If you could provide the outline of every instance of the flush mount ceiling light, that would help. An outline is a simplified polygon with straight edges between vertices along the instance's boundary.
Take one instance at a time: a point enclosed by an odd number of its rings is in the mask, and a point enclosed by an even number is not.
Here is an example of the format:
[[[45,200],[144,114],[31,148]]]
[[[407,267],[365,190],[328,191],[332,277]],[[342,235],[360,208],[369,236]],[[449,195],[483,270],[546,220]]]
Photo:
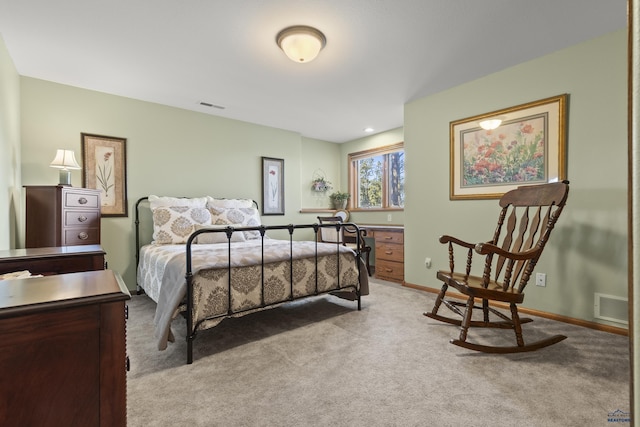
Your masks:
[[[483,120],[478,123],[482,129],[488,130],[492,130],[497,128],[501,125],[502,121],[502,119],[498,118],[493,118],[491,119]]]
[[[305,26],[292,26],[284,29],[279,32],[276,37],[277,44],[291,60],[295,62],[304,63],[309,62],[316,58],[320,51],[326,44],[326,38],[323,33],[313,27]]]

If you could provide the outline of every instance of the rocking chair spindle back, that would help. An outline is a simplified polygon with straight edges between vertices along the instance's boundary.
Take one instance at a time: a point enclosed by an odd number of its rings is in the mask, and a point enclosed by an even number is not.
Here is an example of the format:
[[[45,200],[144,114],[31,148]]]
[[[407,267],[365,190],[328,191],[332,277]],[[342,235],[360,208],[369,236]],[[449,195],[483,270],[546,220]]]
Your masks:
[[[517,308],[524,298],[524,291],[553,229],[566,203],[569,188],[568,181],[520,187],[505,194],[498,202],[501,208],[493,238],[485,243],[470,243],[451,236],[441,236],[439,242],[448,244],[449,271],[440,270],[436,276],[443,284],[432,310],[423,314],[431,318],[460,326],[460,338],[451,343],[474,350],[497,353],[532,351],[559,342],[567,337],[558,335],[526,346],[522,337],[521,324],[532,320],[519,318]],[[517,345],[513,347],[499,347],[466,342],[470,326],[514,329]],[[467,253],[464,273],[456,273],[455,258],[458,248]],[[450,285],[466,296],[466,303],[446,299],[446,291]],[[484,255],[484,264],[481,277],[472,275],[473,260],[476,255]],[[511,313],[510,318],[489,305],[493,301],[509,304]],[[442,303],[463,319],[450,318],[437,313]],[[472,320],[473,308],[482,308],[483,320]],[[497,315],[501,320],[490,322],[489,313]],[[476,298],[483,302],[480,307],[475,306]]]

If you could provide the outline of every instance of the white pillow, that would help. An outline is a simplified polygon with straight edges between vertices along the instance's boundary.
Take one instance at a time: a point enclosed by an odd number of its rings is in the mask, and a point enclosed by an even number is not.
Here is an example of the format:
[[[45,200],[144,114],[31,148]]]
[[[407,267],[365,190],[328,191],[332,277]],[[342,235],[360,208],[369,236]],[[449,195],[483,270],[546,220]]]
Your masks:
[[[246,227],[261,226],[261,220],[259,212],[255,207],[247,208],[232,208],[208,207],[211,213],[212,219],[211,223],[215,225],[238,224]],[[244,231],[245,237],[248,240],[260,238],[260,231]]]
[[[249,199],[218,199],[207,196],[207,207],[209,208],[213,207],[222,208],[250,208],[254,207],[253,200]]]
[[[207,203],[207,197],[191,198],[183,198],[162,196],[150,195],[149,194],[148,199],[150,204],[150,208],[152,209],[159,207],[186,206],[184,207],[196,207],[205,208]]]
[[[211,214],[209,210],[204,207],[174,206],[161,206],[152,209],[153,223],[153,242],[159,244],[179,244],[186,243],[187,239],[195,230],[196,225],[206,225],[211,224]]]
[[[207,233],[199,234],[196,239],[196,244],[203,244],[226,243],[229,241],[227,237],[226,233],[220,232],[215,233]],[[233,227],[241,227],[241,224],[229,224],[225,225],[204,225],[206,226],[198,225],[196,226],[196,230],[205,229],[224,229],[230,226]],[[232,233],[231,238],[231,242],[241,242],[245,241],[245,236],[243,232],[236,231]]]

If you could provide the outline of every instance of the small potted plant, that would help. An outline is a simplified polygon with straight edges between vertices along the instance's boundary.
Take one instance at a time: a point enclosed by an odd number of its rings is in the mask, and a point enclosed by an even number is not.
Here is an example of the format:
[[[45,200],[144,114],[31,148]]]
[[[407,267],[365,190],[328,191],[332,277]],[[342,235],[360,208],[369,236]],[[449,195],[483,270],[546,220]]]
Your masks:
[[[318,192],[324,192],[328,191],[332,189],[331,183],[324,178],[322,177],[318,177],[320,178],[317,178],[312,181],[312,185],[311,187],[313,191]]]
[[[344,192],[336,191],[329,196],[332,202],[335,209],[345,209],[347,205],[348,199],[350,198],[350,194],[346,192]]]

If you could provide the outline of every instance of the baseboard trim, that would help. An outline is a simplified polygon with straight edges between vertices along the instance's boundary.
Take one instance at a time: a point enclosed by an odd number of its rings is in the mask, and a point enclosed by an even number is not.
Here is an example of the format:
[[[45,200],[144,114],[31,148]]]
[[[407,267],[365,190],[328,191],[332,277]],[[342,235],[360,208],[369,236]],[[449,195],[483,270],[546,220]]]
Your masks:
[[[528,314],[579,326],[586,327],[592,329],[611,333],[624,336],[628,336],[629,333],[627,329],[598,323],[556,314],[519,306],[518,311],[521,313]],[[437,294],[441,291],[439,289],[403,282],[403,286],[418,290]],[[446,292],[447,297],[465,300],[464,296],[458,293]],[[490,305],[500,308],[509,310],[509,306],[507,304],[493,303]]]

